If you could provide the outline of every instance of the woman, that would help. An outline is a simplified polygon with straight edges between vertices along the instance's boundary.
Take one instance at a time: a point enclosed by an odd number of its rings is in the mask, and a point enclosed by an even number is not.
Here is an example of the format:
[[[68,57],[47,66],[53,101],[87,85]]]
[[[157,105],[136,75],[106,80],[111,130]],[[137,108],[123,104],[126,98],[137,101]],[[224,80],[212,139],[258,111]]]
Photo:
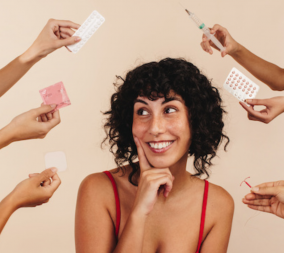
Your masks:
[[[202,252],[219,253],[226,252],[230,233],[234,206],[231,196],[222,188],[212,184],[207,182],[196,177],[208,173],[206,169],[212,164],[211,160],[216,154],[216,150],[223,138],[230,140],[222,132],[223,127],[221,101],[218,91],[194,65],[181,59],[166,59],[159,62],[153,62],[140,66],[128,73],[125,80],[111,99],[111,109],[105,113],[108,117],[105,127],[107,135],[105,140],[109,140],[118,168],[108,172],[89,175],[81,184],[78,195],[75,227],[76,253],[91,253],[129,252],[133,253],[170,252]],[[187,156],[194,156],[194,167],[198,173],[193,175],[186,171]],[[138,157],[139,161],[133,162]]]

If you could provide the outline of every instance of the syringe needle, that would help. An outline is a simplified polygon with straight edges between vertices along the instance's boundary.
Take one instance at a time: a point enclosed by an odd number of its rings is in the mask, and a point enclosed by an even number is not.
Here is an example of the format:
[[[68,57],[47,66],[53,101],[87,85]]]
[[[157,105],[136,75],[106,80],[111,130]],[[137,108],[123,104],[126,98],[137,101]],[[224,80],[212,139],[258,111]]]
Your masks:
[[[205,24],[194,15],[195,14],[191,12],[186,9],[185,10],[189,16],[192,20],[197,26],[200,30],[201,29],[208,39],[212,41],[220,50],[220,51],[224,51],[225,48],[223,46],[213,34],[212,35],[209,28],[205,26]]]
[[[185,8],[180,2],[179,3],[183,9],[184,8]]]

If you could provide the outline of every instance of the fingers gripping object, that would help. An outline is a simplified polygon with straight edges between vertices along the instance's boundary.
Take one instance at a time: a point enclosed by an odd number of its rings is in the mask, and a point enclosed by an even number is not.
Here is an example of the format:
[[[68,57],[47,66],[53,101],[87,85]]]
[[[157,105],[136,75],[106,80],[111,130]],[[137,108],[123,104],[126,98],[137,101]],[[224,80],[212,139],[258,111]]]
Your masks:
[[[98,29],[103,23],[104,23],[105,19],[101,14],[96,11],[93,11],[91,14],[85,21],[81,26],[74,34],[73,36],[78,36],[82,38],[83,39],[79,42],[73,45],[67,46],[69,50],[70,50],[74,53],[77,53],[82,47]]]
[[[247,182],[245,181],[249,178],[251,177],[248,177],[246,178],[241,182],[240,186],[244,183],[246,183],[251,189],[251,185]]]
[[[60,82],[43,89],[39,91],[44,103],[44,104],[48,105],[52,104],[56,104],[57,105],[56,109],[58,109],[71,105],[71,103],[68,96],[65,88],[62,82]]]
[[[199,29],[201,29],[208,39],[212,41],[220,50],[221,52],[225,50],[225,48],[223,46],[214,35],[215,34],[211,34],[209,29],[195,14],[191,12],[186,9],[185,10],[189,16],[195,24],[196,24]]]
[[[259,86],[252,81],[238,70],[236,68],[232,68],[223,85],[224,88],[235,97],[239,100],[243,102],[247,99],[251,99],[255,98],[257,93],[260,89]]]

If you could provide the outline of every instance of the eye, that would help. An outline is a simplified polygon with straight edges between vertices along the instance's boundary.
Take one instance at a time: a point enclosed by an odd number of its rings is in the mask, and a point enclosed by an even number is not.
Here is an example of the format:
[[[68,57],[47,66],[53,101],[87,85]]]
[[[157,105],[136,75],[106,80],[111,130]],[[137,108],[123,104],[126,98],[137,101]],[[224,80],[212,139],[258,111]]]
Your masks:
[[[170,108],[166,108],[165,113],[172,113],[176,111],[178,111],[174,108],[168,107]]]
[[[146,110],[142,109],[139,109],[137,113],[139,115],[140,115],[144,116],[149,114]]]

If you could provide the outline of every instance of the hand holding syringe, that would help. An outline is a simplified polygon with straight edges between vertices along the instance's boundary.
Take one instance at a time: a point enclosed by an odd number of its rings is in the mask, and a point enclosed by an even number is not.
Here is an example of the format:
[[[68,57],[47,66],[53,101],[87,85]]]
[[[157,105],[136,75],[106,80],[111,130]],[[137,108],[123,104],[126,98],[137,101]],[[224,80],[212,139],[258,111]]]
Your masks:
[[[221,52],[225,50],[225,49],[222,45],[213,34],[210,33],[210,29],[207,27],[205,25],[202,21],[198,19],[198,18],[195,14],[191,12],[186,9],[185,10],[188,14],[191,19],[192,19],[199,29],[201,29],[203,32],[207,37],[210,40],[219,48]]]

